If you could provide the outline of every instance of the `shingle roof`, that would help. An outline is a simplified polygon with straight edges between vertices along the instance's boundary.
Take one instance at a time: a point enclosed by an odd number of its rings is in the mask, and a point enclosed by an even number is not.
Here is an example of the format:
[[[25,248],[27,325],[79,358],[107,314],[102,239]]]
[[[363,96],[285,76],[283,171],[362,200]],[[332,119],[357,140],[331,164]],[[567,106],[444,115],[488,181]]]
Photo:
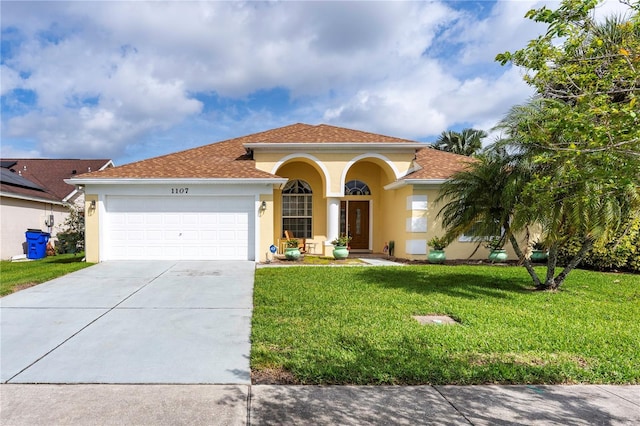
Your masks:
[[[431,147],[427,147],[416,152],[416,163],[422,168],[404,177],[403,179],[447,179],[455,173],[462,170],[475,160],[469,157],[460,155],[438,150]]]
[[[252,178],[256,179],[265,178],[278,178],[275,175],[256,169],[254,159],[253,161],[242,144],[262,141],[266,139],[284,137],[289,133],[297,132],[311,126],[304,124],[296,124],[280,128],[236,138],[183,151],[140,161],[101,171],[83,175],[78,178],[123,178],[128,179],[199,178]]]
[[[267,138],[263,138],[257,143],[415,143],[415,141],[355,130],[323,124],[314,126],[306,125],[300,125],[299,130],[289,132],[283,135],[275,134],[269,134]]]
[[[251,179],[278,178],[278,176],[256,169],[255,162],[247,152],[244,144],[313,143],[382,143],[415,144],[415,141],[322,124],[312,125],[298,123],[292,125],[265,131],[162,156],[136,162],[76,177],[80,179],[190,179],[222,179],[226,178],[237,179]],[[424,168],[417,172],[420,179],[439,178],[460,169],[459,162],[467,158],[427,148],[418,151],[418,163]]]
[[[79,174],[97,170],[109,164],[112,160],[106,159],[4,159],[0,160],[5,165],[12,165],[6,170],[11,170],[23,179],[31,182],[42,190],[22,185],[14,179],[2,179],[0,190],[4,193],[39,198],[56,201],[62,201],[75,190],[74,185],[66,184],[64,180]]]

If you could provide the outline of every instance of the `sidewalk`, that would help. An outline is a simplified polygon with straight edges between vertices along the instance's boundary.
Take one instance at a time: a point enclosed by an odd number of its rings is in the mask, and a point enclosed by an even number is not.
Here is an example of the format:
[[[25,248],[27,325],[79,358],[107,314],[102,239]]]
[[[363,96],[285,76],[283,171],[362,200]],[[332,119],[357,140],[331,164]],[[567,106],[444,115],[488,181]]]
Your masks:
[[[3,426],[40,424],[57,425],[129,425],[269,425],[294,424],[334,425],[409,424],[468,425],[521,424],[528,425],[621,425],[640,424],[640,386],[606,386],[602,385],[548,386],[529,385],[507,386],[422,386],[404,387],[382,386],[308,386],[228,385],[26,385],[6,384],[0,386],[0,422]]]

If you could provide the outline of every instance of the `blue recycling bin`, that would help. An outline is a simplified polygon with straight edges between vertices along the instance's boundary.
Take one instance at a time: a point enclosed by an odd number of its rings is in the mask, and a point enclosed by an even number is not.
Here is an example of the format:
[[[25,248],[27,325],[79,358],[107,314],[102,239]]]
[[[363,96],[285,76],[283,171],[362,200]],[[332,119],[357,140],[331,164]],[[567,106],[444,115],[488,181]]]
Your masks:
[[[45,232],[38,230],[29,229],[26,233],[27,251],[27,259],[43,259],[46,255],[46,247],[50,237],[50,233]]]

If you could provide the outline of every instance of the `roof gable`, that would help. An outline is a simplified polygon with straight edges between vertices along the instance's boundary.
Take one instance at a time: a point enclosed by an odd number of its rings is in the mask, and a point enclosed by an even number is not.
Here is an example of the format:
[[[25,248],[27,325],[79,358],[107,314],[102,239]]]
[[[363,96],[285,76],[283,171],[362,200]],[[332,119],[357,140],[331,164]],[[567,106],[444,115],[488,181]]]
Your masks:
[[[120,179],[239,179],[269,179],[278,178],[275,175],[256,169],[255,162],[247,152],[243,145],[270,139],[286,138],[288,134],[300,132],[312,126],[299,123],[207,145],[140,161],[93,173],[82,175],[78,179]]]
[[[416,159],[415,161],[419,168],[406,176],[402,179],[447,179],[457,172],[462,170],[476,160],[470,157],[460,155],[438,150],[430,146],[419,150],[416,154]]]
[[[280,177],[255,168],[255,162],[245,146],[254,147],[263,143],[266,150],[279,144],[343,144],[347,145],[362,144],[395,145],[408,149],[414,149],[416,145],[428,147],[416,149],[416,163],[420,168],[404,178],[429,179],[437,179],[446,178],[463,167],[469,158],[432,149],[428,145],[409,140],[323,124],[315,125],[298,123],[282,127],[182,151],[78,176],[76,182],[85,179],[276,179]]]
[[[3,167],[2,172],[2,193],[41,198],[49,200],[63,201],[75,191],[75,187],[64,182],[63,180],[85,172],[99,170],[114,164],[108,159],[1,159]]]
[[[323,124],[314,126],[306,125],[306,127],[296,131],[288,132],[285,134],[269,134],[267,138],[262,138],[254,143],[347,143],[351,144],[356,143],[415,143],[415,141],[350,129]]]

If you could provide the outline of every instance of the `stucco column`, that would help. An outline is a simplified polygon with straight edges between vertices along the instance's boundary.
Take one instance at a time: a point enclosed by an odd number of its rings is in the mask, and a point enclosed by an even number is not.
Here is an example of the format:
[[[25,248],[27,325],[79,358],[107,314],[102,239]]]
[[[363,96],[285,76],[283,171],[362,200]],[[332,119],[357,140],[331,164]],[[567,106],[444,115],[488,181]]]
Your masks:
[[[340,199],[335,197],[327,197],[327,241],[325,241],[325,246],[331,246],[331,241],[338,237],[339,232],[340,208]]]

